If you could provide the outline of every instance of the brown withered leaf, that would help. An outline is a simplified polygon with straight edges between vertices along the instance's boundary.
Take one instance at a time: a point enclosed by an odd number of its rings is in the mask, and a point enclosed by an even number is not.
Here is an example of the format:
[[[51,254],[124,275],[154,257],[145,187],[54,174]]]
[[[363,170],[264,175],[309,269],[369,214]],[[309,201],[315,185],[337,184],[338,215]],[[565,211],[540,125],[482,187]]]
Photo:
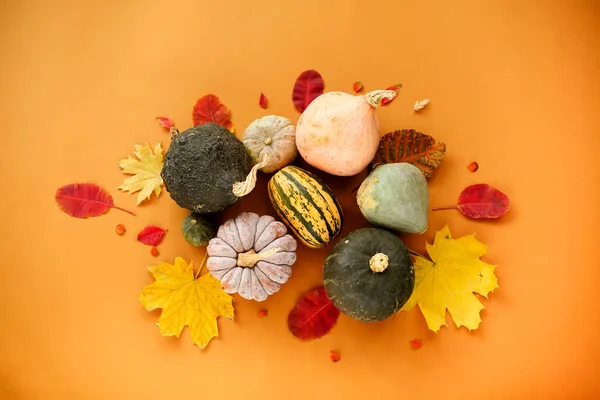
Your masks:
[[[405,162],[410,163],[418,167],[427,179],[431,177],[433,172],[440,164],[446,152],[446,143],[436,143],[434,138],[430,136],[412,129],[404,129],[388,133],[381,138],[377,152],[371,164],[371,170],[379,165],[388,163]]]

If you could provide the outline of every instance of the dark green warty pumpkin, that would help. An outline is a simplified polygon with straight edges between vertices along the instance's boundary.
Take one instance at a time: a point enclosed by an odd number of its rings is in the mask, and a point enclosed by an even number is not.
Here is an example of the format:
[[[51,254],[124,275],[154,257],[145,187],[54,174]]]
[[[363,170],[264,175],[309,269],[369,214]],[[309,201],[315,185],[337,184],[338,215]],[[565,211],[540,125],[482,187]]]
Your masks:
[[[400,310],[410,297],[414,288],[414,267],[407,248],[397,236],[386,230],[375,228],[363,228],[351,232],[340,240],[332,249],[325,261],[323,269],[324,286],[335,307],[345,314],[355,319],[368,322],[384,320]]]
[[[252,166],[252,160],[241,140],[225,128],[217,124],[211,123],[206,123],[188,129],[173,136],[169,147],[165,155],[163,167],[161,173],[165,186],[171,197],[180,207],[203,214],[220,212],[237,202],[241,198],[233,195],[233,183],[245,181]]]

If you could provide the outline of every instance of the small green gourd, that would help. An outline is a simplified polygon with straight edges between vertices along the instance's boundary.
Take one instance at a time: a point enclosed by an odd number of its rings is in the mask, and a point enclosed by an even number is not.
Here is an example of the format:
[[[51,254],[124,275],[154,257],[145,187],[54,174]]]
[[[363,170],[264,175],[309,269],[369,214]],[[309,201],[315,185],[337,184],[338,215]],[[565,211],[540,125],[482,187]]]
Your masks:
[[[184,239],[190,244],[197,247],[207,246],[209,241],[216,236],[216,230],[213,221],[208,217],[199,213],[191,212],[184,220],[181,228]]]

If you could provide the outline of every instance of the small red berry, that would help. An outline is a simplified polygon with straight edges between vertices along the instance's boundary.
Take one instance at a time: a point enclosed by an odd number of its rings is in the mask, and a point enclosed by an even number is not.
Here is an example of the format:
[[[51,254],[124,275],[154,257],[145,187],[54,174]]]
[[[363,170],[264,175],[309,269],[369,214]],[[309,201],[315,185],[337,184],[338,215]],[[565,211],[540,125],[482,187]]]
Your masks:
[[[158,251],[157,247],[153,246],[151,249],[151,255],[155,257],[159,255],[159,251]]]

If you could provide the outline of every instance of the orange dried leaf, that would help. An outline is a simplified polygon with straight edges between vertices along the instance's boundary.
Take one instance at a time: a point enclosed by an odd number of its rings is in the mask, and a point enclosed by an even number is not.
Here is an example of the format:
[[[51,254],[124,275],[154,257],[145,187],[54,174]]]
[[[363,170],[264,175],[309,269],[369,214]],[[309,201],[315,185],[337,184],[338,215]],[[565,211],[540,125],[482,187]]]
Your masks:
[[[118,235],[123,235],[126,231],[126,229],[124,225],[122,224],[120,224],[116,226],[115,230]]]
[[[194,126],[200,125],[200,124],[212,122],[225,127],[233,133],[234,129],[231,119],[231,111],[223,104],[222,104],[217,96],[213,94],[207,94],[197,100],[196,104],[194,105],[192,114]]]
[[[340,356],[337,352],[333,351],[330,352],[330,357],[331,361],[336,362],[340,361]]]
[[[436,143],[434,138],[428,135],[424,134],[412,129],[404,129],[389,133],[382,137],[376,154],[371,164],[371,169],[381,164],[404,162],[410,163],[418,167],[427,179],[431,177],[433,172],[440,164],[446,152],[446,143]]]
[[[477,171],[479,167],[477,162],[472,162],[467,165],[467,169],[472,172],[476,172]]]
[[[396,98],[399,93],[399,89],[402,88],[402,84],[396,84],[398,85],[391,86],[385,89],[386,90],[391,90],[395,91],[396,95],[397,96],[391,99],[385,98],[384,97],[381,101],[379,105],[384,106],[390,103]]]

